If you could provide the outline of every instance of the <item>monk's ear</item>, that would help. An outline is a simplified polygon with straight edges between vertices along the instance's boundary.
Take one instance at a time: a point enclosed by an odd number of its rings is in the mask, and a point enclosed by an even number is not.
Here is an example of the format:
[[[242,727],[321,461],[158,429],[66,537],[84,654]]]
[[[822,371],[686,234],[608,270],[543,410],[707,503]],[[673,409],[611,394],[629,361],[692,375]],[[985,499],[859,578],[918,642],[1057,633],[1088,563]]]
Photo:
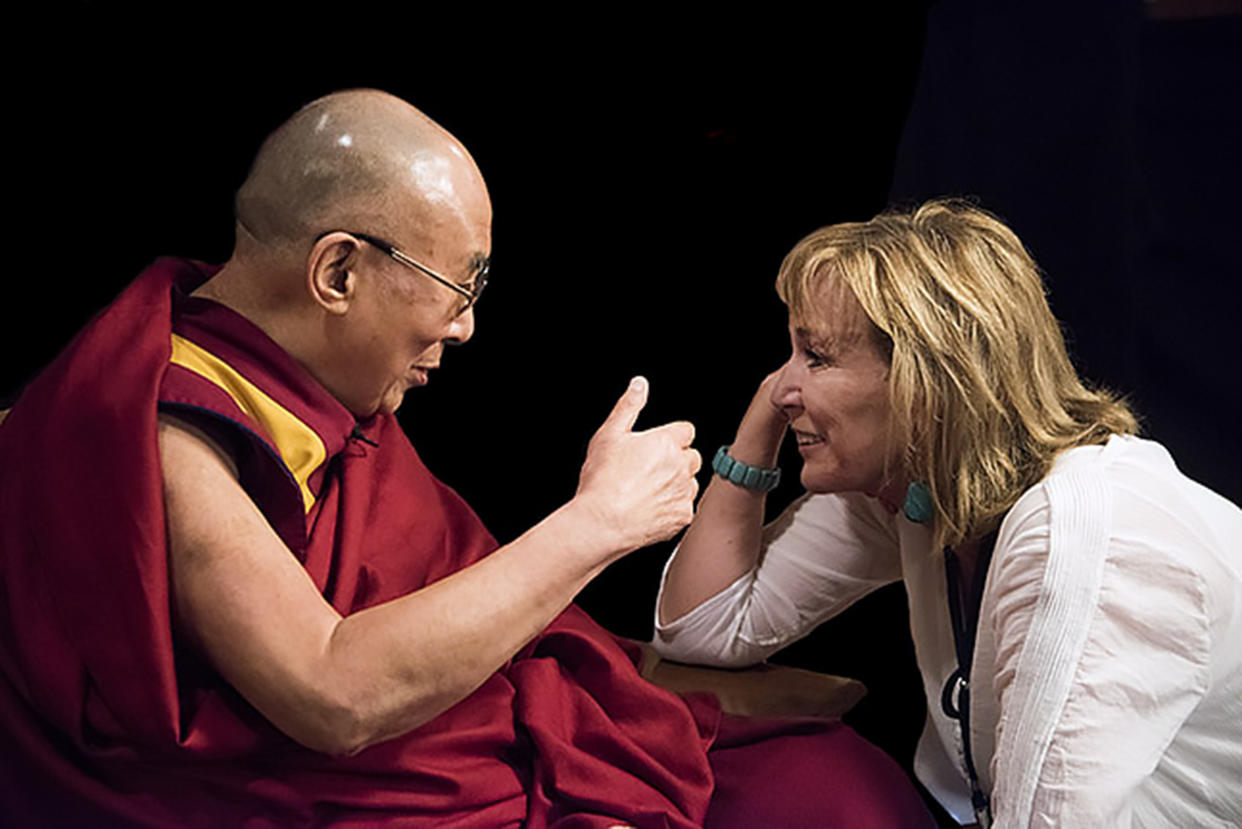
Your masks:
[[[313,300],[330,314],[345,314],[356,298],[357,282],[356,270],[360,257],[360,242],[345,232],[332,232],[316,240],[307,257],[307,288]]]

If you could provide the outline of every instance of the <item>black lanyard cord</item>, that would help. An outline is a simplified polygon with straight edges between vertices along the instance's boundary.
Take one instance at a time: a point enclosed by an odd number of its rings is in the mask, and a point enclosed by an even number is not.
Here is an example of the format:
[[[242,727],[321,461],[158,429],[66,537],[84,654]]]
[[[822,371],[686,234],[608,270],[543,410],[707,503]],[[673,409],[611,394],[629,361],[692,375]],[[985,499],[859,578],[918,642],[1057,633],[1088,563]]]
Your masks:
[[[947,680],[941,694],[941,707],[945,714],[959,722],[962,738],[964,763],[970,780],[972,805],[980,826],[987,827],[992,823],[989,798],[980,787],[972,753],[970,725],[970,678],[983,590],[998,531],[994,530],[981,541],[975,566],[969,595],[963,595],[960,561],[956,553],[949,547],[944,548],[945,566],[950,616],[957,662],[957,666]]]

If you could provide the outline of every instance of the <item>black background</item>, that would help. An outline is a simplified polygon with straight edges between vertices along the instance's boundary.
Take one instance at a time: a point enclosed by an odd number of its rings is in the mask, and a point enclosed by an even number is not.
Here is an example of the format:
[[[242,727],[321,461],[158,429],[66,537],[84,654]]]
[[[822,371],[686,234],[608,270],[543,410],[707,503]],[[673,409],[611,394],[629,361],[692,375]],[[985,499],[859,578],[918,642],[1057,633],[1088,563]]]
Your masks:
[[[787,356],[784,312],[771,287],[781,256],[799,237],[823,223],[868,218],[888,204],[942,194],[970,194],[1009,220],[1047,272],[1053,304],[1084,374],[1130,395],[1152,435],[1168,445],[1185,470],[1237,501],[1242,498],[1236,438],[1239,199],[1239,18],[1151,19],[1139,3],[1007,4],[960,2],[871,4],[869,12],[735,18],[602,7],[585,14],[465,12],[450,16],[362,3],[295,17],[213,6],[120,14],[97,3],[70,4],[26,31],[29,58],[9,67],[10,223],[0,392],[11,393],[61,349],[77,328],[159,254],[224,261],[232,240],[231,200],[262,137],[302,104],[334,89],[375,85],[411,101],[465,142],[488,180],[495,211],[493,281],[478,309],[476,336],[448,354],[430,386],[408,395],[400,417],[431,470],[463,494],[502,541],[510,540],[572,496],[586,442],[632,374],[646,374],[653,389],[639,428],[689,418],[706,458],[728,440],[757,382]],[[907,762],[923,716],[900,585],[866,600],[778,658],[867,680],[872,694],[851,716],[856,727]],[[616,633],[647,638],[665,545],[637,552],[602,575],[581,595],[581,604]],[[782,457],[789,481],[771,499],[774,510],[798,495],[795,451]]]

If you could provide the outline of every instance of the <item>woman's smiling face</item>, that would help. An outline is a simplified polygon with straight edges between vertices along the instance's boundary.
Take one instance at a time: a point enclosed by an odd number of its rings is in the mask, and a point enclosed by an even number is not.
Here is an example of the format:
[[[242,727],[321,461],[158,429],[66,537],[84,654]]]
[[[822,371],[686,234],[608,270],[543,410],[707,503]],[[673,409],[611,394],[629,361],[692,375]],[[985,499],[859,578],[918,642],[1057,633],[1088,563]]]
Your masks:
[[[862,491],[873,495],[885,488],[891,450],[889,436],[890,417],[889,360],[879,345],[880,336],[847,286],[831,277],[822,280],[813,298],[813,312],[807,320],[789,322],[792,351],[773,392],[772,401],[786,412],[804,462],[801,477],[803,485],[812,492]]]

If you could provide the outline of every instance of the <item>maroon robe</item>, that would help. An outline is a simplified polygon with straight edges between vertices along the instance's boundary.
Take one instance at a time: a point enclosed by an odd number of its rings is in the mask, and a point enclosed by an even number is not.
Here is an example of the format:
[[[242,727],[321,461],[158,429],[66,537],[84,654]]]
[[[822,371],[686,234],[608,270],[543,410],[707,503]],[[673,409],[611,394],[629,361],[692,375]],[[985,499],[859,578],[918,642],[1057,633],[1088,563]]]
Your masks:
[[[256,327],[223,306],[179,296],[210,276],[210,268],[164,259],[149,269],[85,329],[24,393],[0,431],[0,804],[9,820],[166,826],[369,824],[395,819],[403,826],[603,826],[625,821],[642,826],[692,826],[702,822],[714,783],[706,754],[720,718],[712,700],[679,698],[639,679],[632,652],[574,607],[467,698],[421,728],[347,758],[333,758],[303,748],[271,725],[178,638],[170,617],[157,416],[161,407],[202,424],[237,457],[242,484],[330,603],[343,615],[417,590],[489,554],[497,545],[462,499],[428,472],[391,415],[358,425],[351,414]]]

